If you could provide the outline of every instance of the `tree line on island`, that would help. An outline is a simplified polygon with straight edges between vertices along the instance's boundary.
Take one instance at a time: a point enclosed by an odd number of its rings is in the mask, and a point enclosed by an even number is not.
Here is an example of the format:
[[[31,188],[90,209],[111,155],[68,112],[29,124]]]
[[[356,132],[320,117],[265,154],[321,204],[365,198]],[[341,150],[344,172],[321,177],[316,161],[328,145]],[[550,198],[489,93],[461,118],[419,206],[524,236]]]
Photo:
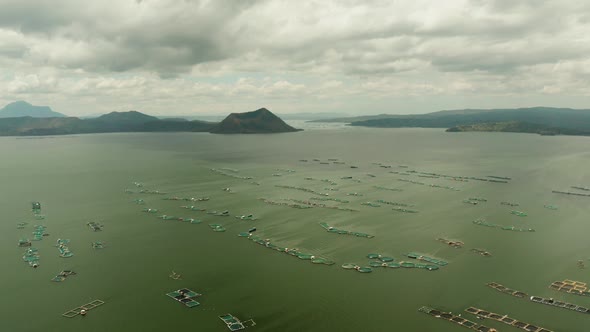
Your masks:
[[[447,128],[446,132],[486,131],[491,132],[504,132],[535,133],[543,135],[579,135],[590,136],[590,110],[581,109],[538,107],[530,108],[502,109],[477,109],[449,110],[417,115],[394,115],[384,114],[369,116],[316,120],[312,122],[336,122],[347,123],[351,126],[386,128],[405,128],[409,127],[430,128]]]

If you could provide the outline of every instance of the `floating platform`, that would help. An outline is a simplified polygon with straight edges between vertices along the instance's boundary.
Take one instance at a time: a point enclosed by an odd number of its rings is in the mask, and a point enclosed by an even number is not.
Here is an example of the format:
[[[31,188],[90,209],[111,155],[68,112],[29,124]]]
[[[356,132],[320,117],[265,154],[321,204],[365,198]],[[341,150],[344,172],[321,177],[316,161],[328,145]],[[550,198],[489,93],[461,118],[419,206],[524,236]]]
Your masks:
[[[474,248],[470,250],[470,251],[478,254],[485,257],[491,257],[492,255],[491,253],[486,250],[477,248]]]
[[[72,318],[78,315],[80,315],[82,310],[84,310],[87,312],[100,306],[104,304],[105,304],[105,302],[101,300],[95,300],[93,301],[88,303],[81,306],[68,311],[61,315],[68,318]]]
[[[498,321],[511,326],[530,332],[553,332],[553,331],[528,323],[517,320],[508,316],[495,313],[481,309],[473,307],[468,307],[465,311],[474,315],[478,317],[485,318]]]
[[[60,253],[60,257],[65,258],[69,258],[73,256],[74,255],[69,249],[68,245],[70,241],[67,239],[58,239],[57,242],[56,246],[58,249]]]
[[[563,191],[552,190],[552,193],[565,194],[570,195],[581,196],[590,197],[590,194],[580,193],[571,192]]]
[[[244,329],[247,327],[251,327],[256,325],[256,324],[253,319],[250,319],[246,321],[241,321],[236,317],[228,313],[224,315],[218,316],[227,326],[230,331],[235,331]]]
[[[182,288],[172,292],[165,294],[169,297],[177,301],[190,308],[196,307],[201,304],[193,299],[197,298],[203,295],[186,288]]]
[[[555,300],[551,298],[545,298],[536,296],[532,296],[528,299],[533,302],[552,306],[560,308],[566,309],[585,314],[590,314],[590,309],[585,307],[570,303]]]
[[[527,215],[527,213],[520,211],[514,210],[513,209],[510,213],[517,216],[522,217],[526,217]]]
[[[420,211],[408,209],[400,207],[395,207],[393,208],[392,209],[392,210],[405,213],[417,213]]]
[[[227,325],[227,326],[230,331],[235,331],[245,329],[245,327],[241,322],[241,321],[234,316],[230,314],[226,314],[218,317]]]
[[[500,292],[520,298],[527,298],[528,296],[526,293],[508,288],[498,283],[492,282],[491,282],[486,285]]]
[[[474,322],[448,312],[444,312],[436,309],[424,306],[419,309],[419,311],[427,314],[433,317],[446,320],[459,325],[476,331],[483,332],[497,332],[497,330]]]
[[[220,224],[209,224],[209,226],[213,231],[218,232],[224,232],[227,230]]]
[[[585,314],[590,314],[590,309],[585,307],[570,303],[555,300],[551,298],[545,298],[537,296],[529,296],[523,292],[513,290],[496,283],[488,283],[487,285],[501,292],[521,298],[527,299],[532,302],[543,304],[573,311]]]
[[[77,273],[71,270],[63,270],[57,275],[53,278],[50,280],[56,282],[60,282],[64,281],[67,277],[72,275],[76,275]]]
[[[535,232],[535,230],[531,228],[521,228],[513,226],[505,226],[489,223],[483,220],[479,219],[475,220],[471,222],[476,225],[489,227],[491,228],[495,228],[508,231],[525,232]]]
[[[590,292],[588,290],[587,284],[582,282],[569,280],[565,279],[567,280],[561,281],[556,281],[552,283],[549,287],[552,289],[572,294],[584,296],[590,296]]]
[[[371,202],[362,202],[361,205],[363,205],[371,207],[382,207],[380,206],[382,205]]]
[[[259,237],[252,235],[252,233],[248,233],[245,237],[241,233],[239,236],[247,238],[254,242],[267,248],[275,250],[298,258],[304,260],[308,260],[316,264],[332,265],[336,263],[326,258],[302,252],[295,248],[288,248],[274,244],[268,239],[263,239]]]
[[[376,201],[379,203],[396,206],[409,207],[414,206],[413,204],[409,204],[396,202],[388,201],[380,199]]]
[[[368,234],[359,232],[355,232],[344,230],[338,229],[334,227],[330,226],[327,223],[323,222],[319,222],[320,226],[328,231],[328,232],[333,233],[344,235],[353,235],[359,237],[369,238],[373,238],[375,236]]]
[[[31,247],[30,248],[26,250],[22,257],[24,261],[28,263],[30,267],[36,268],[39,266],[39,262],[40,258],[38,251],[38,249]]]
[[[461,248],[464,246],[464,242],[456,240],[451,240],[443,238],[437,238],[438,241],[446,244],[454,248]]]
[[[88,222],[87,224],[92,230],[96,232],[97,231],[102,231],[103,225],[97,222]]]
[[[105,242],[97,241],[92,243],[92,248],[95,249],[104,249],[106,246]]]
[[[427,256],[413,252],[411,252],[406,254],[406,256],[410,258],[419,260],[435,264],[440,266],[444,266],[448,265],[448,262],[438,259]]]

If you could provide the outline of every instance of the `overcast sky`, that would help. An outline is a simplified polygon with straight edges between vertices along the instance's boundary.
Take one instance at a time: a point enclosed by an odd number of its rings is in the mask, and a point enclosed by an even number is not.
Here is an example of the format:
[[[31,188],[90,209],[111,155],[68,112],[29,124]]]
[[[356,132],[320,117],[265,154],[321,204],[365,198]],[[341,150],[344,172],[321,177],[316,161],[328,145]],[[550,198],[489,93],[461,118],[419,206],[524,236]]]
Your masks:
[[[247,111],[265,106],[275,113],[332,112],[355,114],[397,113],[421,113],[444,109],[543,106],[590,108],[590,1],[494,0],[386,0],[316,0],[210,0],[109,0],[91,1],[69,0],[0,0],[0,106],[16,100],[25,100],[37,105],[49,105],[56,111],[71,115],[85,115],[132,109],[155,115],[222,114]]]

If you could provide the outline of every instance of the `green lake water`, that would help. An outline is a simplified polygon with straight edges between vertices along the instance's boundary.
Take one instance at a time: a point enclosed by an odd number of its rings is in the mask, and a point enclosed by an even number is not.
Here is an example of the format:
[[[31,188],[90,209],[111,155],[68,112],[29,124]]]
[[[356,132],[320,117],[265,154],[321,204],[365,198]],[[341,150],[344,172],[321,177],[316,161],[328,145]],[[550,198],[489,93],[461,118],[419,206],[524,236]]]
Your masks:
[[[0,248],[2,290],[0,300],[0,331],[229,331],[218,316],[229,312],[244,320],[251,318],[258,324],[250,331],[461,331],[467,329],[417,312],[424,305],[458,313],[470,306],[481,307],[556,331],[590,331],[590,316],[527,301],[496,292],[484,284],[494,281],[532,295],[545,296],[590,307],[590,298],[558,292],[547,288],[552,281],[568,279],[590,283],[590,198],[553,194],[551,190],[572,190],[569,186],[590,186],[590,139],[582,137],[550,137],[522,134],[492,133],[450,133],[429,129],[333,128],[278,135],[215,135],[200,133],[86,135],[39,138],[0,138]],[[368,275],[340,268],[344,262],[368,267],[367,253],[379,253],[400,260],[411,250],[450,262],[437,271],[414,269],[376,269]],[[301,209],[266,204],[258,198],[308,200],[315,195],[275,185],[299,186],[326,193],[351,203],[321,202],[360,210],[352,212],[321,208]],[[256,235],[273,242],[336,261],[335,266],[316,264],[272,250],[236,235],[257,226]],[[46,225],[48,236],[32,245],[40,250],[40,267],[32,269],[21,258],[25,249],[17,247],[18,238],[30,238],[35,224]],[[505,176],[513,179],[507,184],[476,181],[465,182],[390,173],[411,170],[462,176]],[[198,307],[190,309],[164,295],[184,287],[203,293]],[[107,302],[84,317],[64,318],[62,313],[97,298]],[[390,205],[372,207],[359,204],[380,199],[411,204],[418,214],[395,212]],[[506,231],[471,224],[478,218],[497,224],[536,229],[535,233]],[[318,223],[323,221],[338,228],[376,235],[371,239],[328,233]],[[179,208],[188,204],[212,210],[230,210],[230,218]],[[55,245],[57,238],[70,239],[71,258],[61,258]],[[162,214],[201,219],[202,225],[157,219]],[[209,201],[191,203],[161,199],[166,196],[209,197]],[[501,323],[479,320],[463,312],[464,317],[504,331],[519,331]],[[40,201],[46,220],[33,220],[30,201]],[[78,272],[60,284],[49,280],[65,268]],[[127,194],[124,189],[148,189],[164,191],[170,195]],[[464,248],[454,249],[436,240],[439,236],[465,242]],[[254,177],[249,181],[221,175],[209,169],[230,168],[225,173]],[[457,191],[399,181],[400,178],[431,184],[456,187]],[[95,220],[105,225],[102,232],[92,232],[86,224]],[[484,248],[494,255],[487,258],[471,253],[470,248]],[[488,201],[475,205],[463,203],[467,197],[484,197]],[[214,233],[207,224],[220,222],[228,231]],[[259,219],[245,222],[232,216],[252,213]],[[105,241],[108,247],[99,251],[91,248],[92,241]],[[326,162],[334,157],[347,164],[321,164],[313,158]],[[182,281],[168,278],[172,270],[182,274]],[[501,201],[519,202],[518,208],[500,205]],[[162,213],[147,214],[142,208],[158,208]],[[524,218],[509,213],[513,209],[528,213]],[[135,198],[145,199],[145,206],[133,204]],[[374,186],[397,188],[403,191],[380,190]],[[556,211],[543,208],[544,204],[557,205]],[[27,227],[17,230],[17,223],[27,221]],[[333,186],[318,179],[330,179],[338,184]],[[144,183],[144,188],[135,188],[133,181]],[[578,268],[578,260],[585,262],[586,269]],[[352,191],[364,196],[347,196]],[[393,168],[378,167],[379,162]]]

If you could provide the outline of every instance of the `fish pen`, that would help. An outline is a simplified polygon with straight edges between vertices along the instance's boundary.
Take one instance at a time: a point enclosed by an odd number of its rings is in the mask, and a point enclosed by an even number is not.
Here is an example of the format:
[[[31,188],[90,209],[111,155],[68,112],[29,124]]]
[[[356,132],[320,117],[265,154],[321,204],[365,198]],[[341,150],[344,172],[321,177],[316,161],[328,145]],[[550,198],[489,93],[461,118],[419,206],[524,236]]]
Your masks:
[[[245,329],[246,327],[238,318],[230,314],[226,314],[224,315],[218,316],[226,325],[230,331],[235,331]]]
[[[308,260],[315,264],[333,265],[335,262],[326,258],[307,253],[302,252],[295,248],[288,248],[274,244],[268,239],[263,239],[259,237],[255,236],[248,232],[247,236],[243,236],[240,234],[241,237],[247,238],[253,242],[270,249],[296,257],[302,260]]]
[[[182,288],[168,293],[166,295],[176,301],[181,303],[187,307],[192,308],[200,305],[201,304],[194,299],[203,295],[186,288]]]
[[[56,282],[60,282],[64,281],[67,277],[72,275],[76,275],[77,273],[71,270],[63,270],[57,275],[53,278],[50,280]]]
[[[470,251],[485,257],[490,257],[493,255],[488,251],[484,249],[474,248],[470,250]]]
[[[535,230],[531,228],[521,228],[513,226],[505,226],[489,223],[483,220],[479,219],[475,220],[471,222],[476,225],[483,226],[491,228],[495,228],[508,231],[523,232],[535,232]]]
[[[213,231],[218,232],[224,232],[227,230],[220,224],[209,224],[209,226]]]
[[[40,256],[38,252],[38,249],[31,247],[30,248],[26,250],[22,257],[25,262],[29,264],[30,267],[37,268],[39,265]]]
[[[62,316],[69,318],[72,318],[78,315],[85,315],[85,313],[98,307],[104,304],[105,304],[105,302],[101,300],[95,300],[81,306],[77,307],[62,314]]]
[[[354,232],[335,228],[335,227],[330,226],[326,223],[324,222],[320,222],[319,225],[327,231],[331,233],[339,234],[344,235],[351,235],[359,237],[369,238],[373,238],[374,236],[369,234],[358,232]]]
[[[498,321],[511,326],[530,332],[554,332],[550,330],[528,323],[517,320],[508,316],[495,313],[481,309],[473,307],[468,307],[465,311],[474,315],[480,318],[485,318]]]
[[[102,231],[103,225],[97,222],[88,222],[87,224],[90,228],[91,229],[96,232],[97,231]]]
[[[440,266],[444,266],[448,265],[448,262],[420,254],[413,252],[412,252],[405,254],[405,255],[410,258],[419,260],[435,264]]]
[[[555,290],[572,294],[584,296],[590,296],[590,292],[588,290],[587,284],[582,282],[569,280],[565,279],[567,280],[561,281],[556,281],[552,283],[549,287]]]
[[[590,314],[590,309],[585,307],[570,303],[556,300],[552,298],[545,298],[537,296],[532,296],[528,297],[526,293],[518,291],[513,290],[505,287],[497,283],[487,283],[488,286],[493,288],[499,291],[519,298],[523,298],[527,299],[532,302],[574,311],[580,313],[586,314]]]
[[[497,332],[497,330],[474,322],[448,312],[444,312],[436,309],[425,306],[422,306],[418,311],[429,315],[436,318],[443,319],[448,321],[470,329],[481,332]]]

